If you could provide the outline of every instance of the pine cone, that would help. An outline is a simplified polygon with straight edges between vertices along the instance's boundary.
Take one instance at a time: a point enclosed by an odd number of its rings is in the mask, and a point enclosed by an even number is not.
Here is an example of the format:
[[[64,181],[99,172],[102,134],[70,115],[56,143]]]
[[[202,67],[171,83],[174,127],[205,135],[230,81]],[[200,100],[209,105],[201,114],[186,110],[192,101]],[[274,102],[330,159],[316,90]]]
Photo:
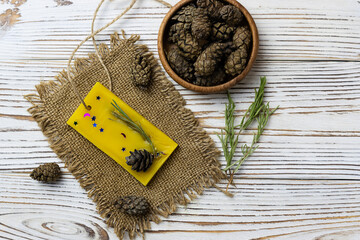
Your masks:
[[[197,39],[199,40],[202,39],[208,39],[210,35],[212,29],[211,28],[211,23],[209,18],[203,8],[197,8],[197,9],[193,11],[193,20],[191,28],[192,35]]]
[[[180,53],[187,59],[191,61],[194,61],[198,56],[201,52],[201,46],[199,42],[189,33],[184,31],[179,37],[176,43],[177,45],[181,50],[181,52]]]
[[[220,84],[224,82],[226,76],[224,71],[220,68],[216,69],[213,74],[209,76],[198,76],[194,82],[194,84],[201,86],[215,86]]]
[[[145,59],[141,53],[137,53],[135,57],[135,62],[133,68],[131,69],[133,78],[133,82],[136,86],[144,88],[147,88],[150,82],[151,78],[151,68],[146,58]]]
[[[235,29],[235,27],[230,26],[225,23],[218,22],[214,24],[212,28],[212,38],[216,40],[226,40],[231,38],[232,34]]]
[[[49,182],[54,181],[58,179],[61,173],[60,167],[55,163],[46,163],[42,165],[41,165],[33,170],[29,177],[33,178],[35,180],[43,182]]]
[[[233,76],[235,76],[241,73],[245,68],[247,64],[247,59],[248,55],[247,50],[245,46],[243,46],[241,47],[230,54],[225,63],[225,70],[226,74]]]
[[[220,11],[220,15],[223,21],[225,21],[228,25],[233,26],[238,26],[241,22],[243,18],[243,15],[240,10],[236,7],[232,5],[227,5],[223,7],[222,7]]]
[[[235,32],[233,38],[233,42],[236,47],[239,48],[243,46],[245,46],[247,50],[248,49],[250,48],[251,39],[252,39],[251,33],[248,27],[246,26],[241,26],[243,27],[238,27]]]
[[[191,31],[191,23],[187,23],[179,22],[174,24],[170,27],[169,34],[169,40],[174,43],[176,43],[178,39],[184,35],[185,37],[185,33]]]
[[[220,13],[220,9],[225,5],[221,2],[216,0],[197,0],[197,6],[206,10],[210,18],[217,20],[221,19]]]
[[[148,202],[147,201],[144,197],[130,196],[126,196],[124,197],[120,197],[120,199],[116,201],[115,202],[114,204],[116,208],[125,213],[130,215],[141,216],[146,215],[149,211],[150,207]]]
[[[135,170],[138,172],[142,171],[145,172],[152,164],[154,157],[154,155],[144,149],[145,150],[136,150],[135,148],[134,152],[131,152],[130,150],[130,156],[126,157],[126,163],[131,166],[132,166],[131,170]]]
[[[176,13],[171,19],[179,22],[187,23],[191,23],[192,21],[192,12],[196,9],[195,6],[191,5],[186,5],[188,6],[183,7],[177,12]]]
[[[191,64],[181,55],[180,50],[177,46],[173,45],[172,45],[169,50],[167,56],[169,63],[173,70],[181,77],[190,82],[194,80],[194,69],[192,64]]]
[[[218,64],[222,60],[223,56],[229,52],[233,44],[231,42],[227,43],[213,43],[204,50],[197,59],[195,63],[194,62],[195,72],[196,76],[207,76],[211,75],[214,71]]]

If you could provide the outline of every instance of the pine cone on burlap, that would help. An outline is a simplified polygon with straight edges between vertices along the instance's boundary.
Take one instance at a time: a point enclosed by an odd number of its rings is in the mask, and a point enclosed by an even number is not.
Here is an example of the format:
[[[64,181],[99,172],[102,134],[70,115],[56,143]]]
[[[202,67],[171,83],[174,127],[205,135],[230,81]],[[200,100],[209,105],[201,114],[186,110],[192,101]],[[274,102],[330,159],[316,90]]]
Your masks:
[[[130,196],[126,196],[124,197],[120,197],[116,202],[115,200],[114,206],[121,211],[127,214],[137,216],[141,216],[145,215],[149,212],[150,206],[146,199],[144,197]]]
[[[230,54],[225,63],[225,70],[226,74],[233,76],[240,74],[245,68],[247,64],[248,59],[248,55],[247,50],[245,46],[243,46],[241,47]]]
[[[223,56],[229,53],[230,52],[233,45],[231,42],[227,42],[229,43],[213,43],[206,48],[199,56],[194,64],[195,70],[195,75],[198,76],[208,76],[212,74],[215,70],[218,64],[222,60]]]
[[[205,10],[201,8],[198,8],[193,11],[193,20],[191,28],[192,35],[197,39],[199,40],[204,39],[208,39],[211,33],[212,28],[211,27],[211,23],[209,18]]]
[[[245,49],[249,49],[250,47],[251,40],[252,38],[250,30],[248,26],[240,26],[242,27],[238,27],[235,32],[233,37],[233,41],[234,45],[238,48],[242,47],[243,45],[247,48]]]
[[[235,27],[229,26],[228,24],[220,22],[216,22],[218,23],[213,24],[212,29],[212,38],[215,40],[225,40],[230,39],[232,35],[234,30],[235,30]]]
[[[215,86],[220,84],[224,82],[226,76],[224,70],[223,72],[222,68],[217,68],[219,69],[215,70],[213,74],[208,76],[197,76],[195,81],[194,82],[195,85],[204,86]]]
[[[217,20],[221,19],[220,12],[221,8],[225,5],[223,3],[217,0],[197,0],[197,6],[206,10],[210,18]]]
[[[191,61],[194,61],[198,56],[201,52],[201,46],[199,42],[191,35],[191,33],[183,31],[183,32],[179,37],[176,42],[177,46],[181,49],[181,55],[182,55],[187,59]]]
[[[135,148],[134,152],[131,152],[130,150],[130,156],[126,157],[126,163],[131,166],[132,166],[131,170],[135,170],[138,172],[142,171],[144,172],[151,166],[154,159],[154,155],[144,149],[145,150],[136,150]]]
[[[175,14],[171,19],[175,21],[186,23],[191,23],[193,18],[192,17],[192,13],[196,8],[196,7],[192,5],[188,5],[182,8],[177,12]]]
[[[180,50],[176,45],[172,45],[169,50],[167,56],[167,58],[172,69],[181,77],[186,80],[190,82],[194,80],[194,68],[192,64],[190,63],[181,55]]]
[[[179,22],[174,24],[170,27],[169,34],[169,40],[174,43],[178,42],[177,41],[180,37],[184,37],[186,32],[190,32],[191,30],[191,23],[187,23]]]
[[[29,177],[33,178],[35,180],[43,182],[50,182],[54,181],[58,179],[61,173],[60,167],[55,163],[46,163],[42,165],[41,165],[33,170]]]
[[[133,83],[137,86],[143,88],[147,88],[150,82],[151,78],[151,67],[149,63],[145,57],[140,53],[137,53],[135,57],[135,62],[132,69],[131,70],[133,78]]]
[[[220,15],[223,21],[225,21],[228,25],[233,26],[238,26],[241,22],[243,18],[243,15],[240,10],[236,7],[232,5],[227,5],[223,7],[222,7],[220,11]]]

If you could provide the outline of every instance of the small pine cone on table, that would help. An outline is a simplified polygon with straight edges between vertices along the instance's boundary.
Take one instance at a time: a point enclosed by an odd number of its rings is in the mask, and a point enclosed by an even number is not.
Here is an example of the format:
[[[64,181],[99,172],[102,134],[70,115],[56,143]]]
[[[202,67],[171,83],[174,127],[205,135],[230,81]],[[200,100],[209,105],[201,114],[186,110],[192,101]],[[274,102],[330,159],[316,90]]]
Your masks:
[[[228,25],[233,26],[238,26],[241,22],[243,18],[243,15],[240,10],[236,7],[232,5],[227,5],[223,7],[222,7],[220,11],[220,13],[222,20],[226,22]]]
[[[131,170],[135,170],[138,172],[142,171],[144,172],[148,170],[152,164],[152,163],[154,159],[154,155],[144,149],[145,150],[136,150],[135,148],[134,152],[131,152],[130,150],[130,156],[126,157],[126,163],[131,166],[132,166]]]
[[[205,10],[201,8],[197,8],[197,9],[193,11],[193,21],[191,26],[191,30],[192,34],[195,38],[199,40],[203,40],[208,39],[211,33],[212,28],[210,20],[208,16],[207,15]]]
[[[235,27],[229,26],[228,24],[220,22],[216,22],[218,23],[213,24],[212,31],[212,38],[215,40],[227,40],[231,38],[234,30],[235,30]]]
[[[120,211],[130,215],[137,216],[141,216],[146,215],[149,211],[150,210],[150,206],[146,199],[144,197],[130,196],[126,196],[124,197],[120,197],[114,204],[115,208],[119,209]]]
[[[233,45],[231,42],[227,42],[229,43],[213,43],[206,48],[199,56],[194,64],[195,70],[195,74],[198,76],[208,76],[212,74],[215,70],[219,62],[221,62],[224,55],[228,54],[228,52],[230,52]]]
[[[225,63],[225,70],[226,74],[233,76],[239,75],[245,68],[247,64],[248,58],[248,54],[247,50],[245,46],[243,46],[241,47],[230,54],[227,59]]]
[[[42,165],[41,165],[33,170],[29,177],[33,178],[35,180],[43,182],[50,182],[55,181],[60,177],[61,171],[59,166],[55,163],[46,163]]]
[[[197,0],[197,6],[206,10],[210,18],[217,20],[221,19],[220,12],[221,8],[225,5],[223,3],[217,0]]]
[[[240,26],[242,27],[238,27],[235,32],[233,37],[233,41],[234,45],[238,48],[242,47],[244,45],[248,50],[250,47],[251,41],[252,39],[251,32],[248,26]]]
[[[187,81],[192,82],[194,79],[194,68],[192,64],[190,63],[181,55],[180,50],[176,45],[172,45],[169,50],[167,54],[167,58],[171,67],[179,76],[183,78]]]
[[[197,76],[195,81],[194,82],[195,85],[202,86],[215,86],[220,84],[224,82],[226,76],[224,71],[220,68],[216,69],[213,74],[209,76]]]
[[[179,10],[171,19],[175,21],[186,23],[191,23],[193,18],[193,14],[192,13],[196,8],[195,6],[191,5],[187,5]]]

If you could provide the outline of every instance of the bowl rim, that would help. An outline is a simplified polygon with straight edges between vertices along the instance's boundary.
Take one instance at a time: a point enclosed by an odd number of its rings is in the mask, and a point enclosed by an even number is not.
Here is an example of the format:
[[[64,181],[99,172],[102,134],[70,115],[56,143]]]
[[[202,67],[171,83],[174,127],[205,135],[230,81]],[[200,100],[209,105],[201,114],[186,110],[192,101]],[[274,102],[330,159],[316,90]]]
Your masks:
[[[181,0],[175,5],[171,8],[164,18],[161,24],[159,29],[157,45],[158,45],[158,52],[160,60],[165,70],[169,75],[173,79],[179,84],[184,87],[191,90],[199,92],[208,93],[218,92],[226,90],[232,87],[244,78],[249,72],[252,66],[256,59],[258,51],[259,45],[259,40],[257,27],[254,20],[251,15],[244,6],[235,0],[221,0],[233,5],[240,9],[247,21],[251,31],[252,35],[252,48],[249,60],[246,67],[241,74],[226,82],[222,84],[214,86],[200,86],[190,83],[178,76],[168,63],[164,49],[164,42],[165,30],[172,16],[182,7],[197,0]]]

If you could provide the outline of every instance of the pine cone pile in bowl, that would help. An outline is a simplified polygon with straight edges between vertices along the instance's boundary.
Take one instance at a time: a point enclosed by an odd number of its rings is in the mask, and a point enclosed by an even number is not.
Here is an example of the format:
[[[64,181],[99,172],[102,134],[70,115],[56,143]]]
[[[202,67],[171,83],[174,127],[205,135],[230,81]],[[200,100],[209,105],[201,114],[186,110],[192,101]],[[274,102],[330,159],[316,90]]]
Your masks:
[[[164,19],[160,28],[158,39],[158,47],[160,59],[166,71],[176,82],[185,87],[192,90],[202,92],[217,92],[225,90],[231,87],[246,76],[255,60],[258,49],[258,35],[256,26],[251,16],[245,8],[235,0],[182,0],[171,9]]]

